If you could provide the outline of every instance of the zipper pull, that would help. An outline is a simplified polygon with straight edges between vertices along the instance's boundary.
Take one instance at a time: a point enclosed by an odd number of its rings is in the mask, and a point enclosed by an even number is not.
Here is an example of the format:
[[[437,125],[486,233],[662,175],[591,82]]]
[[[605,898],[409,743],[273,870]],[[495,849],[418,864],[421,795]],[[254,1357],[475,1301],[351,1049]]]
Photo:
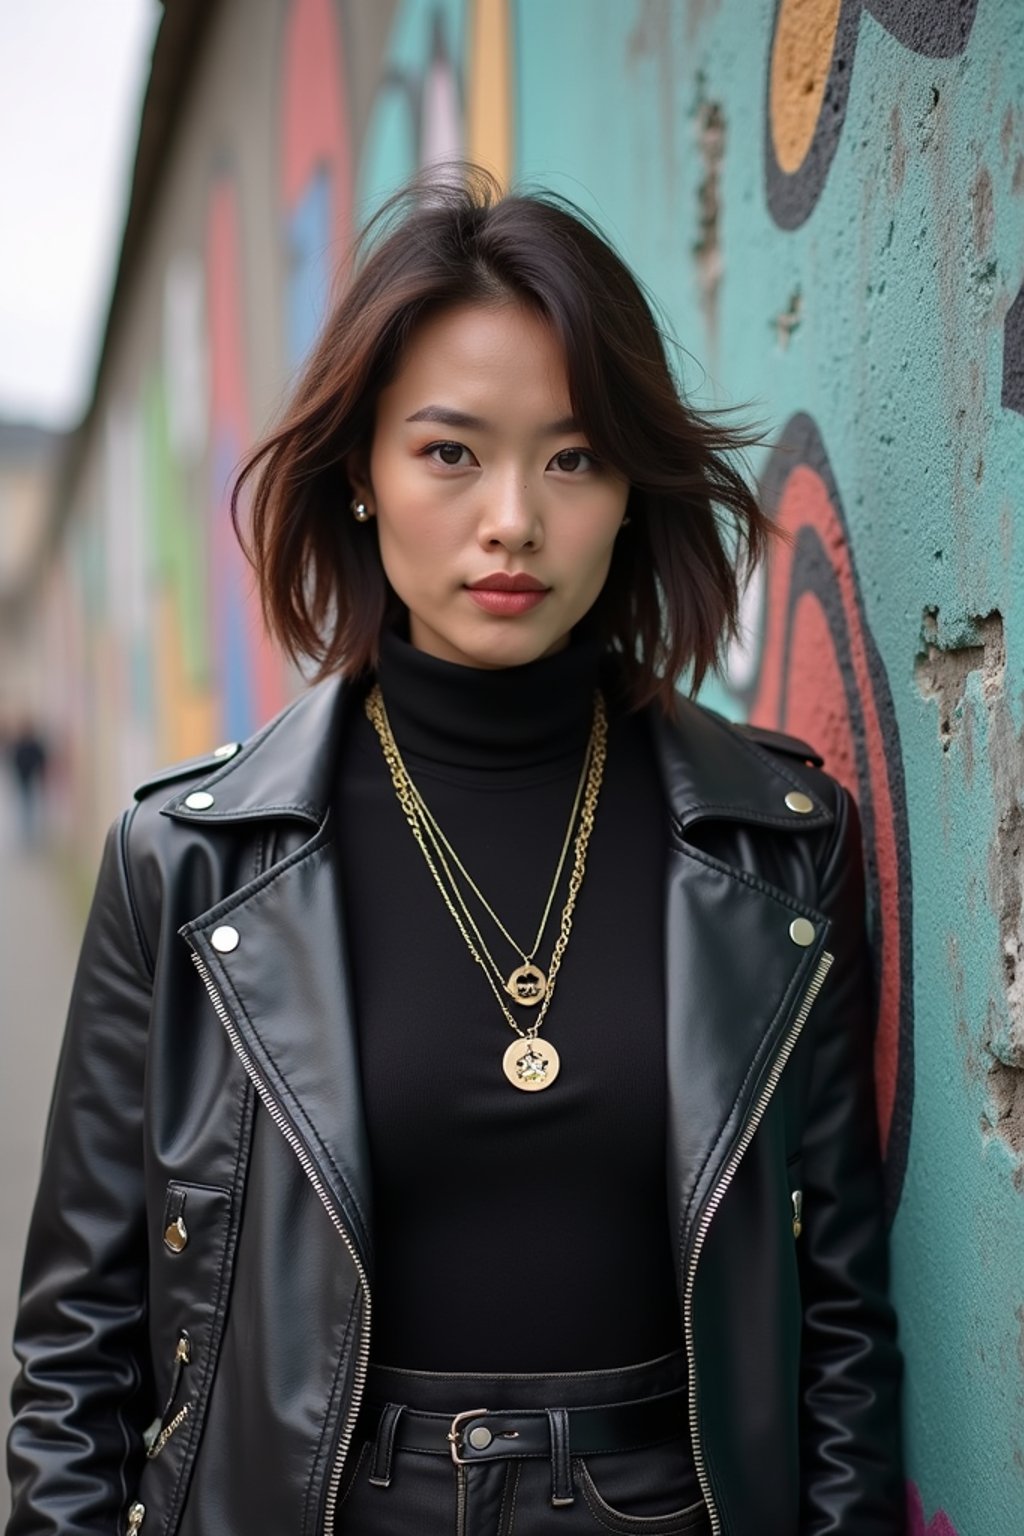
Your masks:
[[[791,1195],[793,1211],[792,1228],[794,1239],[800,1238],[802,1231],[802,1220],[803,1198],[802,1190],[796,1188]]]
[[[143,1503],[136,1501],[130,1507],[128,1513],[128,1521],[126,1531],[126,1536],[136,1536],[142,1525],[146,1511]]]
[[[183,1367],[191,1361],[191,1340],[187,1331],[182,1329],[179,1334],[175,1350],[170,1388],[161,1417],[161,1426],[165,1423],[170,1413],[178,1393]]]

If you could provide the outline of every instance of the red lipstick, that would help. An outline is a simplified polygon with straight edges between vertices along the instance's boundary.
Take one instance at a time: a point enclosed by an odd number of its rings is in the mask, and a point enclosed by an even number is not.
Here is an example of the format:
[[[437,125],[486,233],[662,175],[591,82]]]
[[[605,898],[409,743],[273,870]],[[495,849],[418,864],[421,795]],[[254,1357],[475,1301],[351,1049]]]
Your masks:
[[[499,616],[512,617],[529,611],[543,601],[549,589],[536,578],[524,573],[497,572],[481,578],[466,587],[473,601],[486,612]]]

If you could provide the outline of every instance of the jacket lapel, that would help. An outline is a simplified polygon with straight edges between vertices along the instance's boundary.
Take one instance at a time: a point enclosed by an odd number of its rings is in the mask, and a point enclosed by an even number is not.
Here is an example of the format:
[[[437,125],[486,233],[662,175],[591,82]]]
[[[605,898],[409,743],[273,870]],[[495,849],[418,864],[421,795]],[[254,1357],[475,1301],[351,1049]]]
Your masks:
[[[338,678],[303,695],[227,765],[165,802],[163,813],[180,820],[223,824],[261,820],[305,822],[315,829],[311,838],[229,897],[178,930],[206,969],[227,1017],[222,1019],[243,1064],[294,1148],[309,1163],[305,1170],[325,1191],[367,1266],[373,1260],[370,1165],[360,1088],[356,1024],[346,957],[345,921],[330,806],[340,734],[352,692]]]
[[[828,939],[829,919],[757,876],[715,858],[686,840],[687,829],[711,818],[795,831],[832,822],[830,809],[810,793],[813,810],[792,811],[785,800],[792,791],[808,794],[808,783],[711,713],[680,697],[674,720],[651,714],[654,746],[673,823],[665,890],[665,940],[669,1139],[668,1156],[671,1214],[679,1234],[677,1256],[682,1262],[693,1240],[695,1225],[740,1137],[813,976]],[[797,945],[789,931],[796,917],[813,923],[814,942]]]

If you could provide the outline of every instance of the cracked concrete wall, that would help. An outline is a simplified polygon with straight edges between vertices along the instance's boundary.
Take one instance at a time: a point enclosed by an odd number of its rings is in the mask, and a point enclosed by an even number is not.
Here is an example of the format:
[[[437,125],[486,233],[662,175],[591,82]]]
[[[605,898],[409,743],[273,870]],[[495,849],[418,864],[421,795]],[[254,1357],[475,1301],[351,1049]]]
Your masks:
[[[1024,6],[967,0],[720,0],[715,4],[565,0],[555,8],[524,0],[518,7],[518,166],[590,206],[665,306],[684,384],[697,404],[742,404],[773,427],[774,442],[753,459],[766,497],[793,539],[746,602],[747,636],[709,702],[814,740],[861,804],[875,945],[880,1133],[885,1154],[895,1287],[906,1349],[910,1524],[917,1536],[1017,1536],[1024,1526],[1024,539],[1019,527],[1024,435]]]

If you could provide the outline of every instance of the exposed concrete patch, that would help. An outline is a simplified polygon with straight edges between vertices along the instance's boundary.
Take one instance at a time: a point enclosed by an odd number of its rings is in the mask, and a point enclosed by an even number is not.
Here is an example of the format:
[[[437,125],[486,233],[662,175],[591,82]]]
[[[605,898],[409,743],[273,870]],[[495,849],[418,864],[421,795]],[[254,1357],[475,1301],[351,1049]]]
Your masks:
[[[947,751],[960,730],[963,721],[965,688],[968,674],[983,667],[985,660],[985,644],[965,645],[949,648],[940,647],[938,640],[938,608],[929,607],[924,610],[921,634],[925,649],[923,655],[919,654],[915,664],[915,678],[922,697],[936,700],[939,710],[939,737],[943,752]]]
[[[1024,1158],[1024,1072],[1001,1062],[994,1062],[988,1073],[988,1085],[994,1113],[989,1122],[993,1132],[1003,1137],[1018,1158]]]
[[[726,145],[726,121],[721,102],[705,100],[703,93],[703,75],[698,75],[698,99],[696,111],[697,144],[704,170],[698,189],[697,237],[693,247],[696,264],[702,311],[705,315],[712,346],[716,343],[718,328],[718,296],[723,267],[720,239],[720,180]]]
[[[915,665],[915,677],[922,696],[937,701],[940,744],[945,753],[958,737],[963,741],[965,773],[975,772],[966,687],[969,673],[978,672],[987,725],[988,758],[995,812],[988,861],[989,902],[999,924],[999,989],[990,999],[981,1045],[991,1112],[982,1118],[982,1131],[999,1136],[1016,1158],[1015,1185],[1024,1192],[1024,890],[1024,732],[1017,732],[1006,695],[1006,647],[1002,615],[997,611],[973,617],[955,643],[940,644],[937,608],[926,608],[922,621],[922,648]],[[954,979],[959,967],[959,945],[951,938],[947,954]]]

